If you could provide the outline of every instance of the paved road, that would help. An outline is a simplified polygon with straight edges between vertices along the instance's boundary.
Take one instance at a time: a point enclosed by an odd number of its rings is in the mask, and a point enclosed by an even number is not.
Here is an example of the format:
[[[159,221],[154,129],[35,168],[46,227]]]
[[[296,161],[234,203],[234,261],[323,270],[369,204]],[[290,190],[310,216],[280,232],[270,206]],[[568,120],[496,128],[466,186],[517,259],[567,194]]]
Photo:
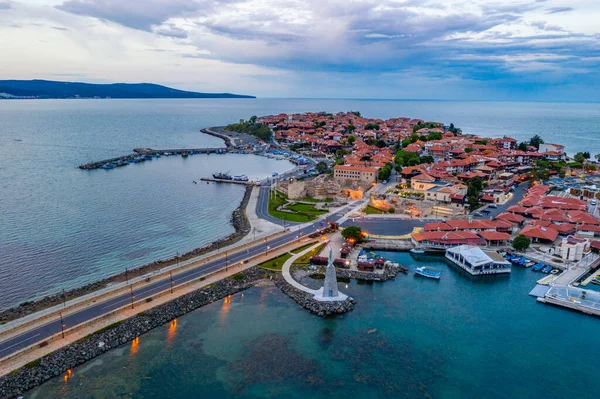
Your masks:
[[[282,245],[302,235],[305,236],[326,227],[328,221],[337,221],[349,208],[348,206],[322,220],[304,227],[292,227],[290,232],[265,243],[258,244],[245,251],[228,256],[226,261],[225,257],[216,260],[174,276],[173,286],[175,287],[197,278],[202,275],[223,268],[227,262],[230,267],[258,254],[265,253],[265,259],[268,255],[268,249]],[[39,342],[61,331],[60,320],[55,320],[0,343],[0,358],[6,356],[32,344]],[[101,302],[75,313],[65,316],[63,320],[66,328],[74,326],[123,306],[131,303],[131,296],[128,292],[117,297]],[[135,301],[139,301],[149,296],[168,289],[171,281],[167,279],[151,281],[145,287],[134,290]]]

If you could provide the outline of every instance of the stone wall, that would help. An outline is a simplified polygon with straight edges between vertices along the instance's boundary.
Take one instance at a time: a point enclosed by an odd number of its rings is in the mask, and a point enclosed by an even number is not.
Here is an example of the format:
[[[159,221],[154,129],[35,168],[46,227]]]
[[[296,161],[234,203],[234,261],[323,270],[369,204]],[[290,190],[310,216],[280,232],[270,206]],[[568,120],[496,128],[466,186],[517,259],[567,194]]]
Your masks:
[[[217,282],[212,285],[185,295],[126,320],[106,330],[94,334],[79,341],[66,346],[18,370],[0,378],[0,398],[13,398],[36,386],[110,350],[135,339],[144,333],[198,308],[248,288],[258,281],[264,278],[265,272],[261,269],[255,267],[239,273],[244,279],[225,279]]]

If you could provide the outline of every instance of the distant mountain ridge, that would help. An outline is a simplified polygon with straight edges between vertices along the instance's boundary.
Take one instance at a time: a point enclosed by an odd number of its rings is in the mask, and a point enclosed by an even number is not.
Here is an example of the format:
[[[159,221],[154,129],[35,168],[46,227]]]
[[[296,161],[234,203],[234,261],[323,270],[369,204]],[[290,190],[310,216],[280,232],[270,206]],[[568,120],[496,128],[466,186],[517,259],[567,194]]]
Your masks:
[[[77,98],[118,98],[122,99],[145,98],[257,98],[253,96],[225,93],[203,93],[179,90],[160,85],[148,83],[128,83],[96,84],[76,82],[68,82],[41,80],[0,80],[0,99],[27,98],[52,99]]]

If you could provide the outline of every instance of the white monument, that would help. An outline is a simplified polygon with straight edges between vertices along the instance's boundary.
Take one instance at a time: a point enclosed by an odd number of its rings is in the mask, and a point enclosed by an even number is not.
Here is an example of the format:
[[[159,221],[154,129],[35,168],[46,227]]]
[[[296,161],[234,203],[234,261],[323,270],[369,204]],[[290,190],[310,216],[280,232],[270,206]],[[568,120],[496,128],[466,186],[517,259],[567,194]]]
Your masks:
[[[319,289],[313,298],[320,301],[344,301],[347,297],[346,295],[338,291],[337,282],[336,272],[335,268],[333,264],[333,259],[332,250],[330,247],[329,254],[329,261],[326,270],[324,285],[320,290]]]

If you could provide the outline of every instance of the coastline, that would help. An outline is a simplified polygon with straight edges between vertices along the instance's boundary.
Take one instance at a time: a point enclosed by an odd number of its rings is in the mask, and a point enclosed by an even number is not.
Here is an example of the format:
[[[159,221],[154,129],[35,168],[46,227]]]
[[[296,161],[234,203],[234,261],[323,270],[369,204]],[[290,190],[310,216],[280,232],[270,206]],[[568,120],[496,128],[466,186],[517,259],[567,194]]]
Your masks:
[[[252,268],[236,274],[239,278],[228,278],[220,280],[209,286],[179,297],[145,312],[140,313],[123,321],[107,327],[53,352],[48,355],[6,375],[0,377],[0,398],[13,398],[67,371],[117,347],[132,341],[149,331],[204,306],[249,288],[266,278],[267,272],[257,267]]]
[[[177,257],[159,260],[128,270],[127,274],[124,272],[107,277],[103,279],[91,282],[83,286],[74,288],[64,292],[46,296],[38,299],[23,302],[7,309],[0,311],[0,325],[17,319],[27,315],[62,303],[107,287],[112,284],[124,281],[129,278],[134,278],[170,265],[175,264],[179,261],[184,261],[236,243],[248,234],[251,229],[250,223],[246,215],[246,210],[252,191],[252,186],[247,186],[240,204],[232,213],[230,220],[235,230],[232,234],[216,240],[207,245],[193,249]],[[202,133],[211,135],[223,139],[227,147],[231,147],[232,139],[226,135],[213,131],[214,127],[201,129]]]

